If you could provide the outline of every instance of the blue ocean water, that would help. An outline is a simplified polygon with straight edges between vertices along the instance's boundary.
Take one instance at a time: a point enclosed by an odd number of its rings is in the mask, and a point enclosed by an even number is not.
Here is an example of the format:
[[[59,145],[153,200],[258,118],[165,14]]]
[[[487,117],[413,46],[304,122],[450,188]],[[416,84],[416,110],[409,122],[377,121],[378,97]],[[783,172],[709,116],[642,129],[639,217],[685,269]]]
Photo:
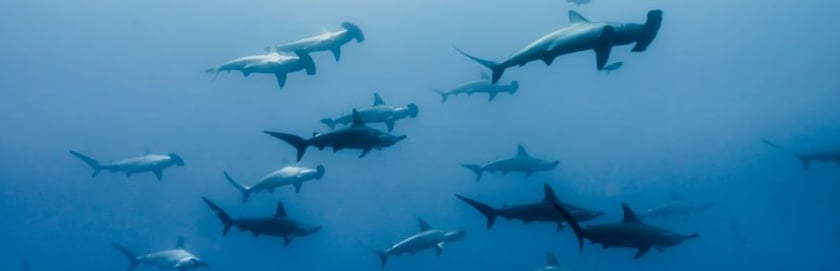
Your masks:
[[[382,248],[418,231],[416,220],[420,216],[437,228],[469,231],[463,240],[447,245],[440,257],[430,251],[389,259],[388,270],[532,270],[545,264],[544,253],[553,252],[567,270],[833,270],[840,261],[840,238],[838,165],[818,162],[805,171],[795,158],[760,143],[765,138],[798,150],[822,151],[840,148],[840,96],[838,92],[837,1],[735,1],[595,0],[579,7],[561,0],[508,1],[323,1],[156,1],[8,1],[0,2],[0,212],[0,269],[15,271],[26,258],[36,270],[122,270],[129,264],[109,243],[116,241],[140,252],[171,249],[182,235],[188,248],[218,270],[379,270],[378,259],[358,242]],[[588,243],[580,253],[571,230],[557,231],[552,223],[499,222],[488,232],[483,216],[453,196],[457,192],[498,206],[540,199],[543,185],[549,183],[563,200],[607,213],[590,224],[620,221],[622,201],[639,211],[667,202],[672,192],[691,200],[715,202],[714,208],[687,218],[653,219],[646,222],[684,233],[699,233],[701,237],[634,261],[632,249],[604,249]],[[612,59],[626,64],[610,74],[594,70],[594,53],[584,52],[559,57],[549,68],[539,62],[508,70],[502,80],[518,80],[522,85],[515,95],[502,94],[490,103],[481,95],[451,97],[445,105],[430,89],[446,89],[477,78],[484,68],[455,52],[452,45],[488,59],[500,59],[544,34],[568,24],[567,11],[573,8],[594,21],[644,22],[647,10],[662,9],[665,22],[647,52],[631,54],[629,45],[613,49]],[[298,195],[289,187],[254,195],[246,205],[221,174],[224,170],[249,183],[294,157],[294,148],[261,132],[272,129],[302,135],[329,130],[317,120],[371,104],[376,91],[390,104],[418,103],[420,116],[397,123],[394,133],[409,135],[405,141],[359,160],[357,151],[309,151],[299,165],[327,167],[324,179],[307,183]],[[314,53],[318,75],[290,74],[286,87],[279,89],[271,75],[207,74],[202,70],[235,57],[263,53],[263,47],[315,35],[324,26],[335,31],[346,20],[363,27],[367,40],[342,47],[342,61],[336,62],[329,53]],[[253,236],[235,231],[223,238],[219,221],[199,198],[210,197],[236,216],[265,216],[273,214],[277,200],[282,200],[291,216],[307,223],[323,225],[323,231],[283,247],[282,239]],[[160,183],[150,174],[125,175],[105,173],[91,179],[89,168],[66,152],[71,149],[105,160],[139,156],[148,148],[156,152],[176,152],[184,157],[186,167],[167,169]],[[516,144],[524,144],[533,155],[562,161],[558,169],[525,178],[519,175],[488,174],[479,182],[458,164],[496,159],[515,154]]]

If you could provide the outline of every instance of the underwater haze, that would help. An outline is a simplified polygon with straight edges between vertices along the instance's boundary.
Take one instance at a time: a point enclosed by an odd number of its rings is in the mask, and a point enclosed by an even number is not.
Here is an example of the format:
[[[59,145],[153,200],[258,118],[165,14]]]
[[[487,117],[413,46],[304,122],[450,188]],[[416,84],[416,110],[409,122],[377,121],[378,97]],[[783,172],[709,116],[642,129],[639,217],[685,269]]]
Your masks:
[[[440,257],[432,250],[390,258],[385,270],[533,270],[545,265],[545,252],[554,253],[565,270],[835,270],[840,263],[840,166],[833,162],[812,162],[806,171],[794,156],[761,143],[766,139],[792,149],[815,152],[840,149],[840,61],[837,13],[840,1],[598,0],[579,6],[564,0],[294,1],[279,0],[207,1],[185,0],[108,1],[0,0],[0,270],[19,270],[22,261],[29,260],[33,270],[125,270],[129,263],[110,243],[118,243],[141,253],[174,248],[177,236],[183,236],[186,248],[211,266],[209,270],[380,270],[379,259],[364,246],[384,248],[419,231],[417,217],[442,230],[467,230],[464,239],[447,244]],[[558,232],[555,224],[500,220],[487,231],[484,216],[454,196],[459,193],[497,207],[542,199],[544,184],[552,185],[560,200],[607,213],[584,226],[621,221],[623,201],[639,213],[669,201],[674,193],[687,200],[715,203],[713,208],[685,217],[644,219],[645,223],[700,237],[633,260],[636,249],[602,248],[587,242],[581,252],[570,227]],[[559,56],[550,67],[540,61],[508,69],[500,82],[519,81],[516,94],[501,93],[490,103],[485,94],[451,96],[445,104],[432,89],[450,89],[489,70],[458,53],[453,46],[482,58],[500,60],[541,36],[569,24],[568,10],[576,10],[592,21],[644,23],[649,9],[663,10],[662,28],[646,52],[633,53],[630,46],[614,47],[609,60],[625,62],[616,72],[597,71],[592,51]],[[295,148],[262,132],[268,130],[307,136],[331,131],[318,120],[372,105],[375,92],[391,105],[418,104],[419,116],[398,121],[392,133],[408,138],[358,159],[360,152],[309,149],[298,166],[327,168],[323,179],[304,183],[299,194],[289,187],[255,194],[243,205],[240,193],[224,180],[225,171],[248,185],[295,157]],[[346,20],[362,27],[366,40],[343,45],[339,62],[328,52],[312,52],[318,74],[291,73],[282,89],[271,75],[211,74],[203,70],[236,57],[265,53],[263,48],[319,34],[322,26],[336,32]],[[201,200],[204,195],[236,217],[270,216],[281,199],[290,217],[324,229],[284,247],[282,238],[258,237],[235,229],[223,238],[220,220]],[[160,182],[151,173],[126,174],[104,172],[93,178],[90,167],[68,153],[69,149],[106,161],[139,156],[147,149],[155,153],[178,153],[186,165],[166,169]],[[560,161],[558,168],[532,175],[485,173],[479,182],[460,163],[482,163],[515,155],[520,143],[535,157]],[[157,270],[145,265],[135,270]]]

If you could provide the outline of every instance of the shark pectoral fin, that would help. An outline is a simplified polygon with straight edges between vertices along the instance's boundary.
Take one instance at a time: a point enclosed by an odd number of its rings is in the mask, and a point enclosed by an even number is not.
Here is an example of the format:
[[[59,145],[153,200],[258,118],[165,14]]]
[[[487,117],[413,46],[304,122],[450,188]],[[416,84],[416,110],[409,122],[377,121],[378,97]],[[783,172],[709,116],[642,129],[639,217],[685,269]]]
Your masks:
[[[295,192],[298,193],[299,193],[302,187],[302,182],[297,182],[295,183],[294,184]]]
[[[595,46],[594,50],[596,54],[596,58],[597,70],[603,70],[607,62],[608,62],[611,51],[612,45],[612,40],[615,35],[615,29],[611,26],[605,26],[599,39],[598,45]]]
[[[395,124],[395,120],[394,119],[390,119],[386,121],[387,131],[390,132],[393,130]]]
[[[439,256],[442,254],[445,243],[443,242],[439,242],[435,247],[436,251],[436,255]]]
[[[634,259],[638,259],[642,257],[649,252],[651,247],[647,246],[649,247],[640,247],[638,251],[634,257]]]
[[[335,60],[335,61],[339,61],[341,57],[341,53],[340,48],[341,47],[337,46],[333,48],[332,47],[331,51],[334,56]]]
[[[491,92],[489,95],[488,101],[491,102],[494,100],[497,94],[496,92]]]
[[[275,73],[275,76],[279,87],[282,88],[285,86],[287,74],[286,73],[278,72],[279,73]]]
[[[372,149],[373,148],[365,148],[359,157],[360,158],[362,158],[366,156]]]
[[[288,236],[284,236],[283,239],[284,237],[284,247],[288,247],[291,243],[292,242],[292,238]]]
[[[557,230],[558,232],[564,230],[565,226],[563,222],[558,222],[557,226]]]
[[[550,66],[553,62],[555,58],[550,56],[545,56],[547,57],[543,57],[542,60],[546,65],[546,66]]]
[[[607,45],[608,46],[600,46],[595,48],[597,70],[603,70],[603,69],[607,62],[611,51],[611,47]]]
[[[154,170],[154,173],[158,181],[162,180],[162,169],[158,169]]]

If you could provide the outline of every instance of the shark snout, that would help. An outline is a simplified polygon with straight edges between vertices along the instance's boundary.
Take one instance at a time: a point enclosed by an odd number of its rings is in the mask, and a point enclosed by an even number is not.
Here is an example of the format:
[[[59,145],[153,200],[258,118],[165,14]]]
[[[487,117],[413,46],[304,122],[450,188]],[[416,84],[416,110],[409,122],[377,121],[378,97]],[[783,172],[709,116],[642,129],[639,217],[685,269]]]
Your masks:
[[[387,146],[391,146],[397,143],[398,142],[403,140],[407,138],[407,135],[403,135],[399,136],[392,136],[385,140],[384,144],[387,148]]]

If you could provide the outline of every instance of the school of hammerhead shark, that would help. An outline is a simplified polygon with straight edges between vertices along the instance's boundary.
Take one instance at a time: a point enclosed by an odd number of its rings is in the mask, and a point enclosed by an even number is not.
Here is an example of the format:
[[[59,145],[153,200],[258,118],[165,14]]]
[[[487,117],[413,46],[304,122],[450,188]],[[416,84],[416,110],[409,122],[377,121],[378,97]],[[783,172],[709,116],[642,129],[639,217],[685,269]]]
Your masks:
[[[656,217],[687,216],[710,208],[714,204],[687,201],[674,194],[671,201],[659,207],[638,213],[622,203],[623,217],[621,221],[582,227],[580,223],[598,218],[605,213],[561,201],[549,185],[545,185],[543,198],[534,201],[497,208],[460,194],[454,195],[486,217],[486,229],[491,229],[499,217],[509,220],[556,223],[558,232],[568,226],[576,237],[582,251],[586,239],[605,248],[627,248],[635,250],[635,259],[643,257],[652,249],[660,251],[698,237],[697,233],[687,234],[679,233],[644,223],[643,219]],[[499,83],[506,69],[538,61],[550,66],[556,57],[577,52],[595,51],[597,70],[613,71],[621,67],[622,62],[607,64],[613,47],[633,44],[632,52],[644,52],[653,43],[662,23],[663,11],[650,10],[644,23],[610,23],[590,21],[576,11],[569,11],[569,25],[542,36],[500,61],[482,59],[455,48],[458,52],[490,70],[491,74],[483,73],[480,80],[465,83],[447,91],[436,90],[444,103],[453,95],[487,93],[491,102],[499,93],[515,93],[519,87],[519,82]],[[353,149],[361,151],[360,158],[365,156],[372,150],[382,150],[403,141],[407,136],[392,134],[396,121],[417,117],[419,109],[415,104],[400,106],[387,105],[381,96],[374,93],[374,101],[371,107],[353,109],[351,113],[320,121],[333,130],[307,138],[276,131],[263,132],[288,144],[296,150],[296,161],[300,161],[309,147],[336,151]],[[246,77],[253,73],[274,74],[280,89],[286,85],[287,74],[303,70],[309,75],[316,75],[315,62],[309,54],[330,51],[337,62],[341,59],[341,47],[352,42],[361,43],[365,38],[362,28],[346,21],[340,31],[331,32],[325,29],[320,35],[266,48],[266,54],[238,58],[210,68],[206,72],[239,71]],[[257,236],[282,237],[285,248],[295,239],[318,233],[322,228],[304,223],[289,216],[282,202],[278,202],[275,213],[265,217],[249,218],[235,218],[214,201],[202,196],[209,209],[217,215],[223,227],[222,235],[227,235],[233,227]],[[439,256],[447,244],[464,239],[466,230],[452,231],[437,229],[422,219],[418,219],[419,232],[382,249],[361,246],[372,251],[378,258],[383,269],[390,257],[433,249]],[[242,184],[225,171],[224,177],[242,196],[242,204],[246,203],[252,194],[264,191],[270,193],[281,187],[292,186],[297,193],[305,182],[321,179],[326,173],[323,165],[312,168],[295,166],[284,160],[282,168],[266,175],[250,185]],[[148,151],[144,156],[104,163],[75,151],[69,152],[92,168],[94,177],[104,171],[127,174],[152,173],[160,181],[166,168],[186,165],[177,153],[155,154]],[[130,271],[141,264],[163,269],[187,270],[210,265],[184,248],[184,241],[179,237],[175,249],[140,255],[119,244],[111,245],[127,257]],[[518,145],[515,156],[493,161],[483,165],[469,164],[460,165],[474,173],[477,181],[486,173],[521,173],[528,177],[535,173],[555,169],[560,161],[543,160],[532,155],[522,145]],[[840,163],[840,152],[799,153],[765,140],[768,145],[798,157],[806,170],[812,161],[832,161]],[[554,255],[547,253],[545,266],[536,270],[557,270],[560,264]],[[371,123],[385,123],[386,131],[371,127]],[[567,0],[579,4],[586,4],[590,0]]]

